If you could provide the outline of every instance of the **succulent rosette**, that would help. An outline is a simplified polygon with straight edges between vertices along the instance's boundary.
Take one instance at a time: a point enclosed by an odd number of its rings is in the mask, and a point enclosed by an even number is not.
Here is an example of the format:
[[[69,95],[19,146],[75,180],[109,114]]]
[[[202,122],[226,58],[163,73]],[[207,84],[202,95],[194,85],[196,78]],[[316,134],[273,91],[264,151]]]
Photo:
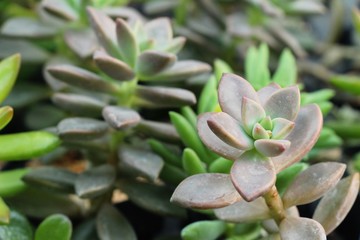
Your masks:
[[[222,112],[205,113],[198,118],[198,130],[203,143],[214,152],[228,159],[235,160],[230,173],[232,182],[242,197],[248,201],[252,201],[266,192],[275,184],[276,173],[301,159],[314,145],[319,135],[322,125],[322,115],[317,105],[310,105],[300,108],[300,92],[297,86],[282,88],[276,83],[272,83],[256,92],[249,82],[235,74],[224,74],[219,84],[218,92],[219,102]]]

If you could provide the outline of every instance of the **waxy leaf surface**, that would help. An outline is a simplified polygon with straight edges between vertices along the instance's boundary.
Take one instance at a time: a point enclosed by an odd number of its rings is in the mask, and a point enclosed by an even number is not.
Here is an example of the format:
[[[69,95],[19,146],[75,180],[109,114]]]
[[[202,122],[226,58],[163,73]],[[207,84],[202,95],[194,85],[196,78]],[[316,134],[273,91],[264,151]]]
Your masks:
[[[326,240],[326,235],[324,230],[322,226],[317,222],[313,220],[308,218],[292,217],[287,217],[281,222],[280,227],[280,231],[281,239],[284,240],[302,240],[306,239],[317,240]]]
[[[71,239],[72,231],[72,224],[70,220],[67,216],[60,214],[55,214],[48,217],[44,220],[41,223],[37,229],[35,233],[35,240],[46,240],[50,239],[55,240],[69,240]]]

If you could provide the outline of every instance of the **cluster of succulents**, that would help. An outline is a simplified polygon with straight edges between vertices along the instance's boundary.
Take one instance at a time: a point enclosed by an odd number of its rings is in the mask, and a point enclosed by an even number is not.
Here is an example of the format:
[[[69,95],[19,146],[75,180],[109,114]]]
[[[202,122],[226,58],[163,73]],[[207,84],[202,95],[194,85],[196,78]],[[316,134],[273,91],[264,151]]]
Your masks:
[[[257,1],[153,0],[146,1],[114,0],[58,0],[5,1],[0,7],[0,57],[5,59],[0,62],[0,173],[0,238],[33,239],[39,240],[156,239],[214,240],[219,239],[327,239],[342,222],[355,202],[359,191],[359,171],[358,156],[353,157],[356,161],[343,161],[350,148],[357,148],[360,137],[357,122],[360,118],[357,110],[359,89],[358,76],[345,74],[338,66],[349,60],[356,67],[355,47],[338,45],[340,32],[349,20],[343,17],[350,7],[335,0],[328,4],[319,1],[297,0],[290,1],[272,0]],[[312,217],[304,217],[299,206],[312,204]],[[354,8],[352,23],[360,30],[359,12]],[[343,101],[347,101],[353,107],[342,107]]]

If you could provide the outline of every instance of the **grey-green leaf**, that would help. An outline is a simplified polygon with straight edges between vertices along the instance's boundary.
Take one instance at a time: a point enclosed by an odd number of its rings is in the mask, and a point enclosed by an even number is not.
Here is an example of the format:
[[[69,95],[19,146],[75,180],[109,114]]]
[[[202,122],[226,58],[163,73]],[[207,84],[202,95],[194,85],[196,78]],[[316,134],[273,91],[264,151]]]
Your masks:
[[[12,18],[5,22],[2,27],[1,30],[1,34],[6,36],[17,37],[40,38],[45,38],[53,36],[56,33],[57,29],[40,21],[40,20],[29,18],[21,17],[17,17],[19,18]]]
[[[356,173],[343,179],[338,183],[336,187],[331,190],[322,198],[317,207],[313,215],[313,219],[319,222],[324,228],[327,234],[331,233],[344,219],[354,203],[358,195],[359,189],[359,173]]]
[[[107,54],[100,50],[95,52],[93,58],[95,62],[100,69],[102,71],[106,74],[114,79],[121,81],[126,81],[134,79],[135,75],[131,67],[124,62]]]
[[[48,190],[69,193],[74,193],[74,187],[75,181],[78,175],[65,169],[53,167],[42,167],[31,170],[21,179],[28,184]]]
[[[177,59],[176,55],[170,53],[159,51],[152,50],[148,50],[141,53],[138,58],[137,67],[137,71],[139,75],[140,75],[142,80],[146,80],[149,76],[151,80],[151,76],[160,72],[167,68],[171,67],[175,62]]]
[[[110,240],[121,237],[119,238],[126,240],[136,240],[137,238],[135,232],[132,227],[128,221],[117,209],[110,205],[106,204],[101,207],[101,208],[97,215],[96,222],[96,226],[99,238],[102,240]]]
[[[172,124],[160,122],[151,121],[147,120],[141,120],[139,124],[136,127],[137,131],[138,131],[148,136],[153,137],[157,139],[166,141],[171,143],[175,142],[176,143],[180,142],[180,137],[175,128]]]
[[[32,227],[28,220],[27,221],[26,217],[19,213],[14,210],[10,212],[10,223],[7,225],[1,225],[0,228],[0,239],[19,240],[33,240],[33,232]]]
[[[163,160],[157,155],[149,151],[144,150],[139,148],[132,147],[132,146],[123,145],[119,148],[118,152],[119,160],[120,158],[119,165],[120,169],[129,173],[133,173],[147,178],[154,181],[158,178],[162,168],[164,164]]]
[[[298,175],[289,186],[285,192],[282,198],[283,202],[285,208],[292,206],[300,205],[309,203],[319,198],[327,191],[336,185],[345,171],[346,165],[344,164],[333,162],[325,162],[313,165]]]
[[[108,125],[104,121],[88,118],[73,117],[75,118],[68,118],[63,120],[59,123],[57,127],[60,138],[64,140],[87,140],[101,137],[108,131]]]
[[[123,60],[127,63],[132,67],[135,67],[137,56],[139,51],[137,41],[130,27],[127,22],[120,18],[119,18],[117,19],[116,20],[116,32],[118,47],[121,53]]]
[[[75,183],[75,188],[76,194],[82,198],[93,198],[101,195],[105,193],[111,189],[115,180],[116,176],[116,170],[111,166],[107,164],[92,168],[82,173],[77,179]]]
[[[46,0],[45,0],[43,0],[41,3],[42,7],[47,11],[65,20],[72,21],[76,21],[79,16],[78,17],[78,12],[68,3],[69,1]]]
[[[44,220],[41,223],[37,229],[35,233],[35,240],[46,240],[50,239],[55,240],[70,240],[72,232],[72,224],[70,220],[67,216],[60,214],[55,214],[48,217]]]
[[[102,111],[102,115],[107,123],[112,127],[118,130],[126,129],[137,125],[141,120],[141,118],[139,114],[135,111],[131,109],[122,107],[114,106],[106,106]]]
[[[80,28],[82,29],[69,29],[64,32],[64,40],[71,50],[75,52],[79,57],[84,59],[90,57],[97,48],[98,47],[98,43],[94,32],[89,29],[84,29]]]
[[[173,194],[170,200],[172,202],[179,204],[184,207],[192,208],[205,209],[210,209],[215,208],[224,207],[241,200],[241,198],[232,184],[230,178],[228,174],[211,173],[205,173],[203,174],[197,174],[189,177],[182,181],[176,189]]]

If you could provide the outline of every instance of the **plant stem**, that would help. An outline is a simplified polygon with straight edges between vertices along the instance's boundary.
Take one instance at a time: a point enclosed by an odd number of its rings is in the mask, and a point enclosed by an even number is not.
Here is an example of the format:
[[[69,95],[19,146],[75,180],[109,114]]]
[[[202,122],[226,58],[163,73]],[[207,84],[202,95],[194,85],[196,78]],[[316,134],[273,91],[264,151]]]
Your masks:
[[[264,199],[265,199],[266,203],[270,210],[270,213],[274,220],[276,221],[277,225],[279,225],[286,215],[285,210],[283,206],[283,203],[280,197],[277,189],[275,185],[267,192],[267,193],[263,195]]]

